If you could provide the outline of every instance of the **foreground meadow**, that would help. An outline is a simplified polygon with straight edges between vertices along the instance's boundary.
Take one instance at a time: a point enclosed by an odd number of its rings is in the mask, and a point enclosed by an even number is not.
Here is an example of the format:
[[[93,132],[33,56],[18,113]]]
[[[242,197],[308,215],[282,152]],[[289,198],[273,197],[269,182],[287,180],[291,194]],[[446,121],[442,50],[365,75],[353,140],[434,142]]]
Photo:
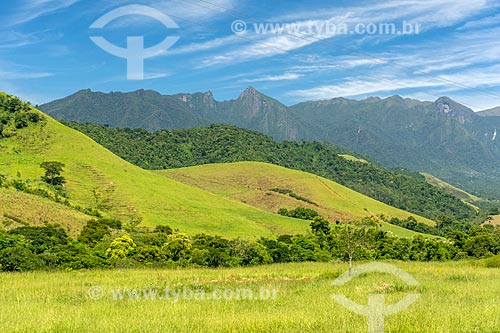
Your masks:
[[[401,280],[388,274],[374,273],[360,275],[342,286],[333,286],[333,281],[348,269],[345,264],[312,263],[284,264],[235,269],[123,270],[65,272],[0,273],[0,332],[142,332],[367,332],[367,321],[365,317],[351,313],[332,299],[331,294],[343,294],[359,304],[367,304],[368,294],[384,294],[386,304],[396,303],[409,294],[420,294],[419,299],[407,309],[385,318],[385,332],[500,332],[500,269],[487,268],[483,261],[463,261],[465,262],[422,263],[390,262],[412,275],[419,282],[419,286],[408,286]],[[219,299],[206,299],[215,294]],[[249,289],[254,299],[248,298]]]

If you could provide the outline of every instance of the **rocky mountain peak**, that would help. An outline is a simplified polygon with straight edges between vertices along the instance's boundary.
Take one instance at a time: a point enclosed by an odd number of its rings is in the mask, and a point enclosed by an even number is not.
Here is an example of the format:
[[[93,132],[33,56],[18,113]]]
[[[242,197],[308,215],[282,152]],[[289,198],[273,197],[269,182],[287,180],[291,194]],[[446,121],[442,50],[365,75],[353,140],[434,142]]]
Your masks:
[[[255,96],[260,94],[253,86],[249,86],[241,93],[239,97],[240,99],[251,96]]]
[[[269,104],[266,100],[263,95],[262,95],[254,88],[250,86],[240,95],[237,101],[240,104],[241,108],[247,110],[247,114],[246,117],[253,118],[262,113],[266,114],[269,110]]]
[[[465,124],[467,122],[471,122],[474,115],[473,111],[465,106],[455,101],[448,97],[439,97],[434,103],[438,110],[443,113],[449,116],[458,120],[461,124]]]

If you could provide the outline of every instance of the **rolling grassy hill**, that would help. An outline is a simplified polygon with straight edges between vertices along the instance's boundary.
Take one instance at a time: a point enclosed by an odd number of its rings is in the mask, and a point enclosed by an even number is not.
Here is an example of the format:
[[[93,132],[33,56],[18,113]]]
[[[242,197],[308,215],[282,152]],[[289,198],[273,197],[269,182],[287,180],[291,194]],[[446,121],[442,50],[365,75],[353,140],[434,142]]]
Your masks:
[[[268,236],[272,234],[305,232],[309,224],[302,221],[268,213],[236,201],[222,198],[210,193],[139,168],[119,158],[78,131],[69,128],[46,116],[46,123],[38,123],[18,131],[15,136],[0,139],[0,173],[14,179],[18,174],[24,181],[37,182],[43,174],[43,170],[38,166],[45,161],[58,161],[65,164],[63,175],[67,181],[65,187],[71,203],[90,208],[100,207],[107,215],[121,219],[126,223],[148,226],[167,224],[184,232],[195,233],[204,232],[223,235],[227,237],[249,237]],[[49,206],[44,206],[26,199],[25,205],[13,204],[16,200],[1,193],[2,206],[7,206],[11,213],[31,210],[39,212],[50,210]],[[68,212],[65,225],[73,224],[76,229],[85,221],[81,215],[74,217]]]
[[[368,197],[327,179],[311,174],[266,163],[256,162],[239,162],[237,163],[213,164],[169,170],[158,171],[158,173],[187,184],[199,187],[215,194],[240,201],[269,212],[276,213],[279,208],[293,209],[300,206],[314,209],[329,220],[334,221],[338,220],[344,222],[357,218],[382,214],[405,219],[412,214],[387,205]],[[383,223],[383,228],[399,235],[406,236],[414,235],[414,233],[389,224]],[[286,194],[282,194],[271,189],[290,190],[296,195],[314,203],[309,203]],[[417,220],[430,225],[434,225],[433,221],[416,215]]]
[[[148,170],[159,170],[207,164],[251,161],[271,163],[283,167],[312,173],[336,182],[376,200],[409,212],[435,220],[447,215],[458,220],[470,221],[478,216],[478,212],[467,204],[443,190],[426,182],[425,176],[403,169],[389,170],[372,163],[360,163],[360,161],[346,158],[346,154],[352,156],[360,157],[347,152],[343,148],[326,143],[310,142],[295,143],[289,142],[278,143],[271,138],[259,133],[231,126],[221,125],[176,131],[160,131],[152,133],[139,129],[116,129],[90,124],[70,123],[70,126],[84,133],[119,156],[132,163]]]

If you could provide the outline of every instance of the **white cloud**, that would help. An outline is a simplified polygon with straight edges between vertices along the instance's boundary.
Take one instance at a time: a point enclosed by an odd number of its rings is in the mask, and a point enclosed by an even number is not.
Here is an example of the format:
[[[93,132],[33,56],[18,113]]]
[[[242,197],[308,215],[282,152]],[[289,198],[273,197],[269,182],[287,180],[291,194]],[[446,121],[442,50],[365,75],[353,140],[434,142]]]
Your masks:
[[[167,14],[177,15],[183,18],[201,20],[211,19],[221,15],[228,10],[232,10],[235,6],[236,0],[210,0],[205,2],[194,0],[183,1],[181,0],[161,1],[155,0],[151,1],[150,5],[162,11]]]
[[[139,4],[154,8],[165,14],[178,23],[180,23],[184,20],[187,26],[191,22],[204,22],[223,17],[228,9],[231,10],[235,4],[235,0],[210,0],[206,3],[202,1],[192,0],[185,1],[183,0],[139,0],[132,3]],[[116,20],[111,26],[114,28],[120,28],[134,26],[151,23],[151,18],[141,15],[128,15]],[[115,2],[113,7],[118,8],[118,5],[125,5],[122,0]]]
[[[480,19],[471,21],[468,22],[456,30],[464,30],[475,29],[491,27],[498,25],[498,24],[500,20],[500,14],[496,14],[496,15],[484,17]]]
[[[163,54],[172,55],[178,55],[183,54],[196,53],[211,50],[222,47],[226,47],[233,44],[240,43],[242,39],[240,39],[235,36],[228,36],[205,41],[203,42],[193,43],[170,49]]]
[[[418,75],[425,73],[430,77],[434,75],[439,75],[451,71],[464,70],[471,67],[478,66],[488,66],[498,62],[498,54],[500,54],[500,41],[490,39],[492,35],[500,34],[500,28],[496,28],[485,31],[463,32],[451,34],[439,39],[422,44],[399,49],[397,53],[381,55],[380,57],[404,66],[403,71],[411,73]]]
[[[0,49],[13,49],[42,42],[43,38],[38,35],[40,34],[34,33],[22,33],[15,31],[7,30],[5,31],[0,31]]]
[[[336,16],[339,12],[348,13],[352,13],[354,18],[362,18],[366,23],[373,22],[389,22],[403,19],[416,21],[417,17],[419,22],[423,24],[423,29],[427,26],[449,26],[460,22],[467,18],[486,11],[499,5],[492,0],[443,0],[439,1],[431,0],[408,0],[404,1],[396,0],[367,3],[361,1],[358,5],[342,7],[332,6],[332,8],[323,8],[320,10],[302,11],[283,15],[274,18],[274,21],[301,21],[305,18],[314,19],[329,19]]]
[[[404,20],[422,25],[421,30],[425,31],[433,28],[451,26],[488,9],[492,7],[491,2],[486,0],[469,1],[461,0],[444,0],[439,2],[432,0],[420,0],[416,1],[391,1],[369,6],[338,8],[331,12],[332,16],[321,19],[307,19],[308,15],[318,18],[318,11],[320,16],[325,17],[326,10],[317,11],[313,13],[301,13],[288,17],[289,20],[295,19],[295,21],[280,22],[284,24],[288,24],[294,28],[280,34],[250,34],[254,22],[247,22],[247,26],[251,29],[239,37],[249,39],[245,45],[234,48],[222,54],[217,54],[203,60],[203,66],[210,66],[223,64],[244,62],[281,54],[295,50],[323,41],[338,36],[338,31],[326,29],[311,29],[311,27],[324,27],[333,21],[338,27],[344,22],[351,30],[359,23],[367,24],[372,23],[389,23],[402,24]],[[382,37],[384,36],[371,36],[366,41]],[[345,14],[338,15],[339,11]],[[275,19],[270,22],[279,22]]]
[[[163,78],[170,76],[170,74],[168,73],[148,73],[150,74],[145,74],[144,80],[156,79]]]
[[[295,66],[291,67],[291,70],[302,73],[309,73],[316,72],[328,71],[341,68],[337,65],[333,65],[335,64],[330,65],[324,64],[326,65],[321,65],[317,64],[319,65],[305,65]]]
[[[4,23],[8,26],[14,26],[32,21],[33,20],[40,17],[51,14],[71,6],[81,0],[32,0],[30,1],[25,1],[23,5],[22,5],[15,9],[16,14],[9,17]]]
[[[340,79],[334,84],[322,85],[310,88],[290,91],[288,95],[292,97],[309,100],[321,100],[339,97],[350,97],[365,96],[369,94],[383,95],[399,93],[403,93],[421,99],[433,100],[443,95],[453,94],[457,96],[457,100],[475,110],[479,110],[500,105],[500,94],[491,93],[490,90],[500,90],[500,78],[497,74],[500,70],[500,65],[495,65],[484,68],[474,68],[458,73],[440,76],[445,80],[441,80],[420,76],[399,76],[391,68],[391,73],[377,74],[378,80],[372,77],[366,78],[352,78]],[[470,96],[464,102],[461,96]],[[455,85],[449,82],[463,83]]]
[[[33,79],[44,78],[56,75],[50,72],[45,71],[41,72],[36,70],[38,69],[30,66],[25,66],[15,63],[8,61],[4,61],[0,60],[0,79],[3,80]]]
[[[285,74],[277,75],[267,75],[252,79],[246,79],[241,81],[241,82],[250,83],[258,82],[275,81],[296,80],[302,77],[303,75],[296,73],[283,73]]]
[[[288,93],[289,96],[312,100],[318,100],[329,99],[337,97],[352,97],[385,92],[392,92],[404,89],[415,88],[419,88],[439,86],[439,83],[423,80],[416,80],[408,79],[400,80],[387,78],[387,81],[372,80],[350,79],[347,80],[334,85],[324,85],[308,89],[298,90],[294,90]]]
[[[500,70],[500,64],[486,67],[476,68],[472,68],[468,70],[457,73],[440,75],[445,79],[455,82],[461,82],[465,85],[478,88],[496,86],[500,86],[500,76],[497,74]],[[453,85],[448,88],[452,91],[463,89],[465,89],[458,86],[453,86]],[[500,103],[500,94],[497,101]],[[487,94],[485,91],[485,95]]]
[[[285,53],[314,43],[313,40],[301,37],[299,38],[293,36],[283,35],[273,37],[260,39],[254,38],[250,38],[250,45],[246,45],[232,51],[227,52],[221,55],[212,56],[202,61],[202,67],[211,66],[223,64],[244,62],[248,61],[272,56]]]
[[[3,79],[9,79],[13,80],[18,79],[31,79],[44,78],[49,77],[54,75],[53,73],[45,72],[24,72],[4,71],[0,71],[0,77]]]

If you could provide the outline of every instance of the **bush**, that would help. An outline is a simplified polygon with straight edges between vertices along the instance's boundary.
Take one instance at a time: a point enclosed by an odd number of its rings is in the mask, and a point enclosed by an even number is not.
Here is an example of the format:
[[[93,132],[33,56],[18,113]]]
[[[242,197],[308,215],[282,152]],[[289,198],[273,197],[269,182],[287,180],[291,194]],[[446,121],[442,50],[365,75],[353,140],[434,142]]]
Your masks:
[[[58,246],[52,250],[53,254],[58,258],[58,263],[61,268],[72,269],[85,269],[100,268],[109,265],[106,260],[101,257],[94,251],[90,250],[84,245],[80,243],[76,242],[72,242],[68,244],[63,246]]]
[[[41,121],[44,119],[42,115],[32,110],[28,104],[23,102],[16,97],[3,95],[0,98],[0,137],[9,137],[15,135],[17,129],[21,129],[29,126],[30,123],[36,123]]]
[[[171,227],[167,225],[157,225],[154,231],[157,233],[160,233],[169,235],[173,234],[173,231]]]
[[[133,258],[134,259],[139,262],[144,263],[152,263],[161,261],[165,259],[164,255],[161,253],[161,249],[157,246],[146,245],[142,246],[138,246],[135,251]]]
[[[78,237],[78,241],[79,241],[92,247],[96,245],[103,237],[107,235],[111,235],[110,227],[106,223],[101,220],[95,220],[93,219],[88,221],[86,225],[83,228]]]
[[[17,272],[21,272],[34,270],[42,268],[43,264],[42,260],[36,255],[26,248],[22,247],[10,247],[12,248],[7,248],[0,251],[0,266],[3,271]]]
[[[315,210],[308,208],[300,207],[298,207],[292,210],[288,210],[284,208],[280,208],[277,213],[284,216],[306,220],[312,220],[319,215]]]
[[[66,233],[64,229],[59,226],[53,225],[49,225],[41,227],[35,226],[23,226],[9,231],[9,234],[22,236],[29,241],[29,246],[35,254],[39,254],[51,249],[52,248],[59,245],[64,245],[68,244],[69,238]]]

